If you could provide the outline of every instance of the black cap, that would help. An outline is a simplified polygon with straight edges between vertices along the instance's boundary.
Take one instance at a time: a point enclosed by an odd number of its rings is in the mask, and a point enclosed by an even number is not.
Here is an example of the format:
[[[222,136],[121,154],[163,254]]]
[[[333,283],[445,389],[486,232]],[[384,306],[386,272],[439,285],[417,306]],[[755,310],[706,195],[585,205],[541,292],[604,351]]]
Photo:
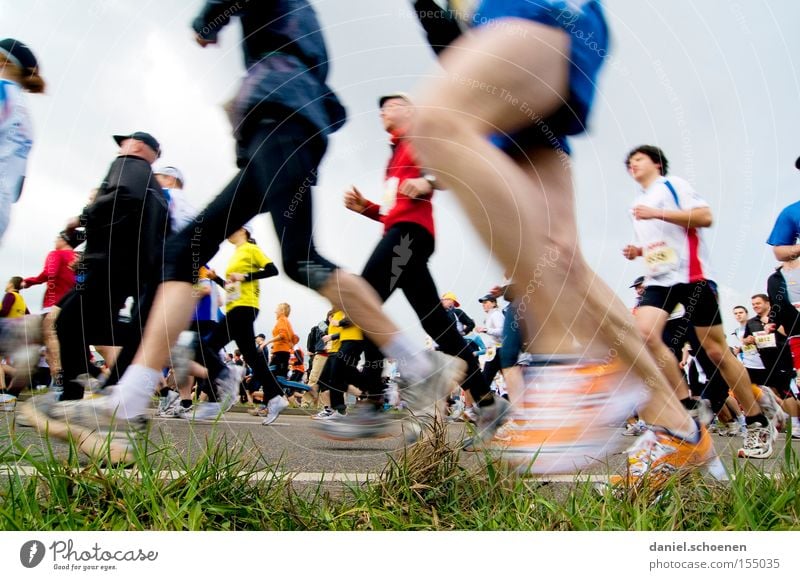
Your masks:
[[[27,45],[13,38],[7,38],[0,41],[0,52],[3,53],[19,66],[25,69],[35,69],[38,65],[37,59]]]
[[[485,302],[490,301],[496,304],[497,302],[497,298],[492,294],[487,294],[477,300],[481,303]]]
[[[644,284],[645,278],[644,276],[638,276],[633,283],[630,287],[630,288],[634,288],[636,287]]]
[[[142,142],[151,148],[159,157],[161,152],[159,143],[151,134],[144,132],[138,131],[127,135],[114,135],[113,137],[117,144],[121,145],[124,140],[130,139],[134,139]]]
[[[798,157],[795,163],[796,168],[799,170],[800,170],[800,157]]]

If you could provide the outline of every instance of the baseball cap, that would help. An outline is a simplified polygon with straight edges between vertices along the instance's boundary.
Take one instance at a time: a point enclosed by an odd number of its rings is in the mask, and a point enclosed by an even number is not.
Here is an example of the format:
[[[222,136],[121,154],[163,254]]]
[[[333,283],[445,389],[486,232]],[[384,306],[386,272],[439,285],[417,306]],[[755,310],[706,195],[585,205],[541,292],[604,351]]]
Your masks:
[[[388,100],[396,98],[403,99],[409,103],[413,102],[409,94],[404,92],[397,92],[384,95],[379,98],[379,107],[382,107],[384,103]]]
[[[11,38],[0,40],[0,53],[2,53],[16,65],[24,69],[33,69],[37,68],[38,64],[37,60],[28,46],[18,40]]]
[[[487,294],[477,300],[481,303],[489,301],[494,302],[496,305],[497,301],[497,298],[492,294]]]
[[[800,158],[799,156],[796,160],[795,165],[798,170],[800,170]]]
[[[645,276],[638,276],[634,281],[630,288],[634,288],[635,287],[643,284],[645,280]]]
[[[156,152],[157,156],[160,156],[161,152],[159,143],[153,136],[148,133],[140,131],[137,131],[128,135],[113,135],[113,138],[119,146],[122,142],[128,139],[132,139],[140,141],[149,146],[152,150]]]
[[[456,307],[460,307],[460,304],[454,293],[450,292],[445,292],[441,297],[441,299],[449,299],[453,301],[455,306]]]
[[[177,179],[181,185],[185,184],[184,178],[182,172],[174,166],[165,166],[158,169],[154,172],[154,175],[163,175],[171,177]]]

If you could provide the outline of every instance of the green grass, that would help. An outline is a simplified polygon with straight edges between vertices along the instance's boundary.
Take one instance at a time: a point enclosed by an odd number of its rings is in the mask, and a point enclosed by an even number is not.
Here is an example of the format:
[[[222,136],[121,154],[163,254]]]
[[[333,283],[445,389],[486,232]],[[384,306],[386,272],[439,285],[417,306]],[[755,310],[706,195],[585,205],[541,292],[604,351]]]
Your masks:
[[[458,451],[447,443],[441,427],[435,427],[429,438],[392,460],[376,480],[362,485],[296,484],[274,464],[272,477],[254,477],[263,471],[263,459],[256,454],[252,442],[220,438],[207,442],[201,454],[181,459],[149,443],[141,451],[136,470],[104,469],[99,463],[88,463],[73,450],[67,459],[55,459],[52,450],[25,447],[11,435],[0,439],[0,465],[31,465],[36,473],[22,477],[12,470],[0,476],[0,530],[13,530],[435,530],[800,530],[800,464],[790,445],[784,450],[779,474],[768,476],[748,465],[736,469],[731,482],[712,482],[697,477],[672,481],[659,493],[601,490],[586,482],[546,485],[533,479],[519,477],[488,458],[480,469],[468,470],[458,462]],[[165,471],[180,472],[174,477],[163,477]]]

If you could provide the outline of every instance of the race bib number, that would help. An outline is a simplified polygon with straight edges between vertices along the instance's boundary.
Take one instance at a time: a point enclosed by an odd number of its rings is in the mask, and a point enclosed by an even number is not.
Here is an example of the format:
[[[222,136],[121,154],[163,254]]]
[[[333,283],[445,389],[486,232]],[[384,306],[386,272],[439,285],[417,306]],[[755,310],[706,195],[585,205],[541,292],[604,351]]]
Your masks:
[[[397,194],[400,181],[396,176],[385,180],[385,185],[384,194],[381,205],[380,212],[382,215],[386,215],[393,209],[396,204],[397,198]]]
[[[758,332],[754,334],[756,342],[756,346],[758,349],[769,348],[776,348],[776,340],[775,335],[771,333],[762,332]]]
[[[225,284],[226,299],[226,303],[233,302],[241,298],[241,282],[229,282]]]
[[[644,253],[644,260],[651,276],[656,277],[678,269],[679,263],[679,259],[676,251],[662,242],[649,246]]]
[[[743,345],[742,348],[743,353],[748,354],[752,354],[757,353],[757,349],[756,345],[752,344],[746,344],[748,345]]]
[[[484,358],[484,360],[487,362],[491,361],[495,358],[496,354],[496,347],[494,346],[488,346]]]

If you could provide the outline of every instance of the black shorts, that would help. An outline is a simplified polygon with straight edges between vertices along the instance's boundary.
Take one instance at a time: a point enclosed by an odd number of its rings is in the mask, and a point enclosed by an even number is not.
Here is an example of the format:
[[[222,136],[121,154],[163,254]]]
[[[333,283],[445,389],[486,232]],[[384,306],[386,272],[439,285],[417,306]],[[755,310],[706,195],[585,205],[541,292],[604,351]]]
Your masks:
[[[638,307],[649,306],[659,308],[671,314],[680,303],[686,310],[685,318],[691,321],[695,327],[710,327],[722,324],[719,306],[716,284],[710,280],[704,280],[698,282],[674,285],[669,287],[659,286],[647,286]]]

